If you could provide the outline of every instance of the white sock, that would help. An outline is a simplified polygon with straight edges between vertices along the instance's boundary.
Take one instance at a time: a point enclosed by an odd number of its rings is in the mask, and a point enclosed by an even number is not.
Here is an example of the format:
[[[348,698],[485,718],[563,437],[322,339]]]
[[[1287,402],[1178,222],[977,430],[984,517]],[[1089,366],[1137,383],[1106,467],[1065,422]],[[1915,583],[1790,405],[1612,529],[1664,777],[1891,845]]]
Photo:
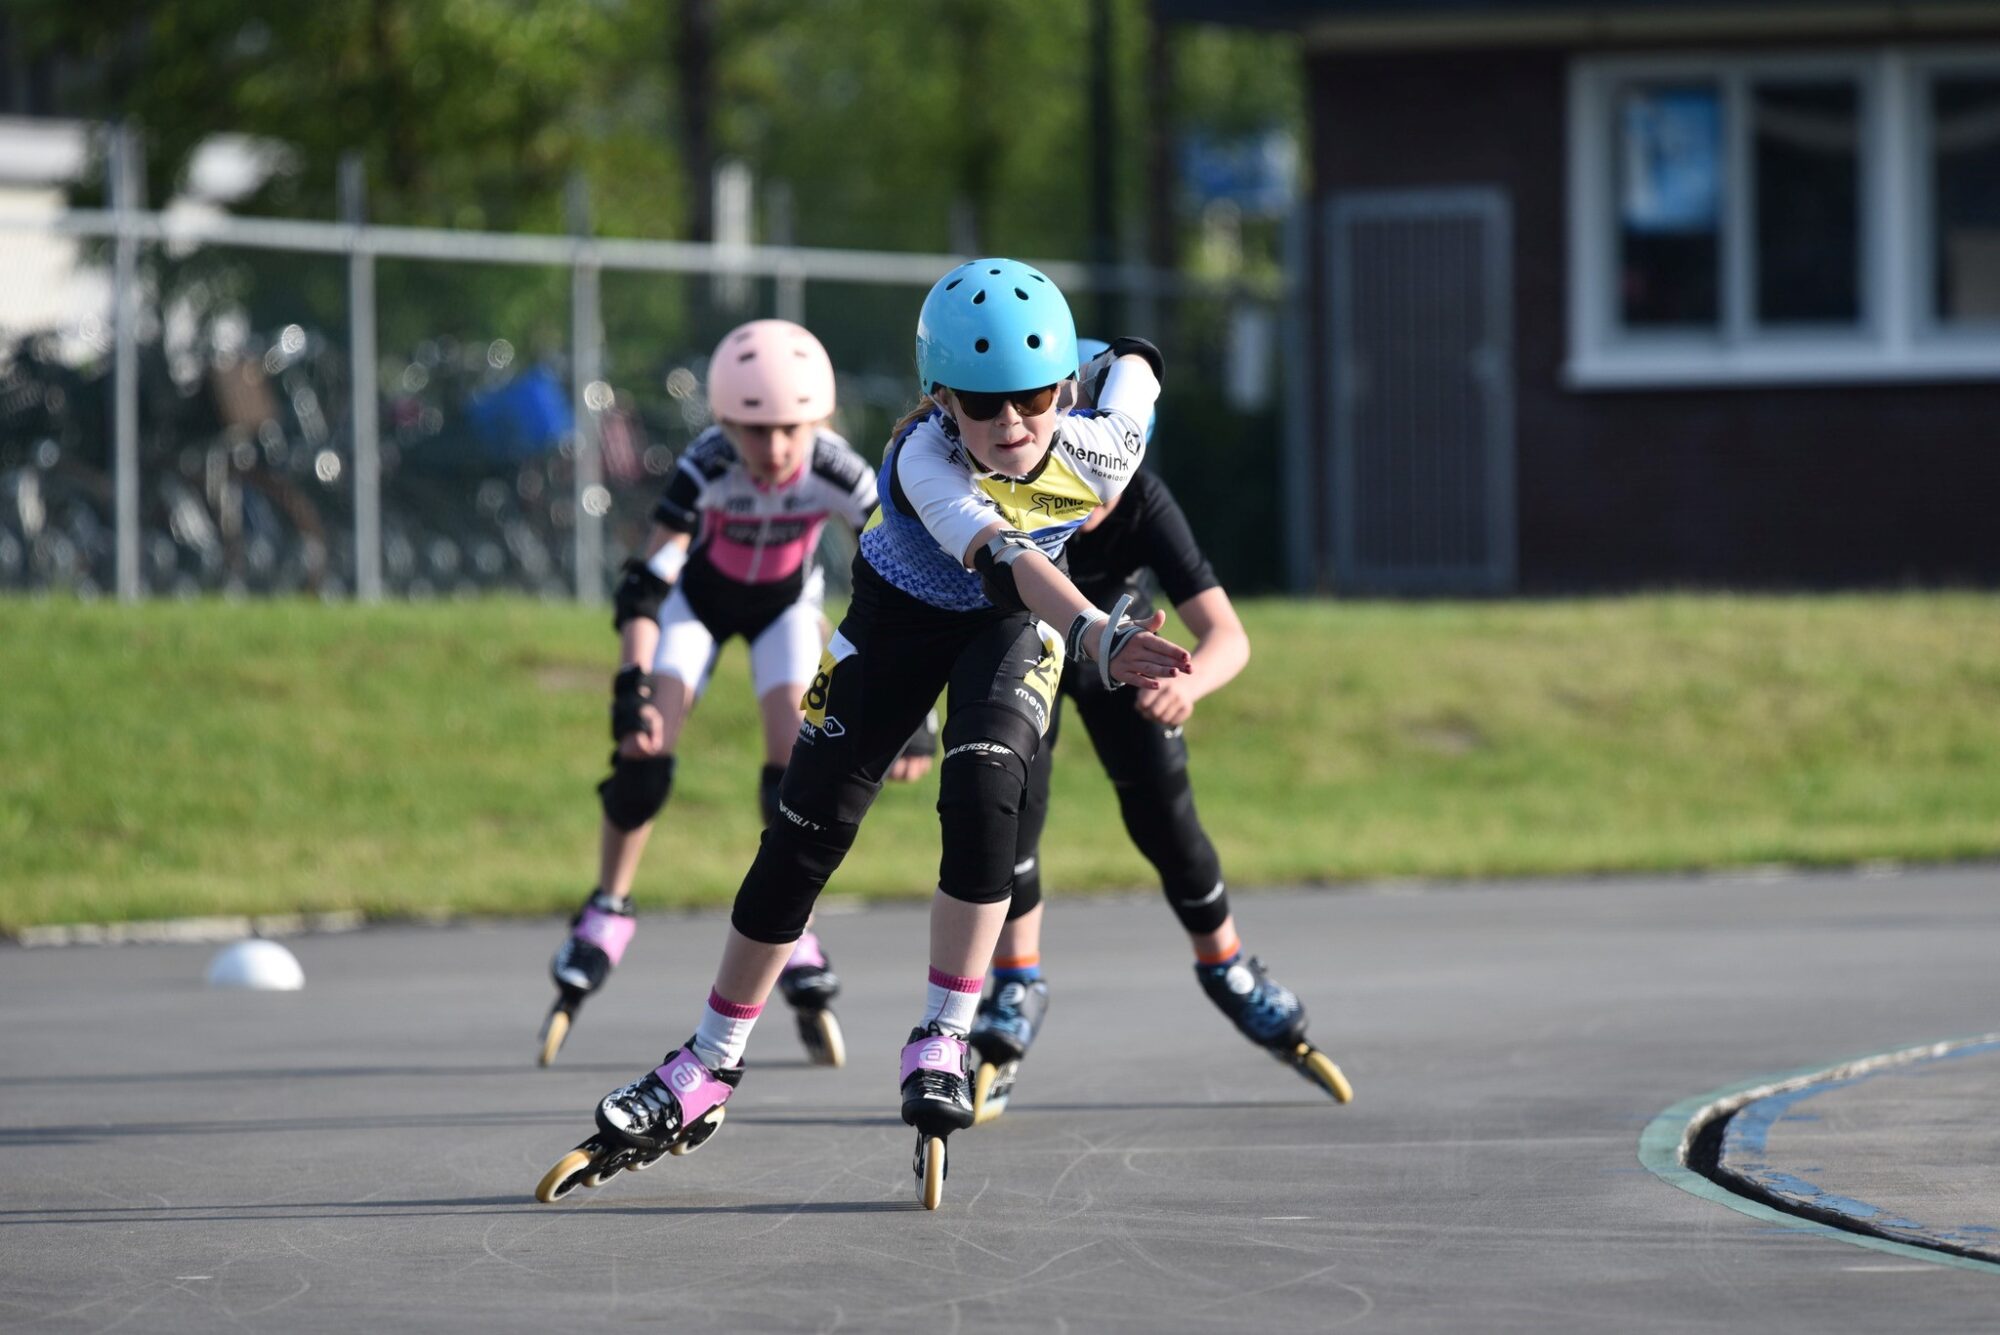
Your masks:
[[[712,1070],[738,1066],[742,1063],[751,1032],[762,1010],[762,1006],[744,1006],[729,1002],[713,989],[692,1043],[695,1055]]]
[[[942,1029],[959,1037],[967,1036],[975,1017],[984,979],[959,977],[944,973],[934,967],[929,970],[924,1025],[935,1023]]]

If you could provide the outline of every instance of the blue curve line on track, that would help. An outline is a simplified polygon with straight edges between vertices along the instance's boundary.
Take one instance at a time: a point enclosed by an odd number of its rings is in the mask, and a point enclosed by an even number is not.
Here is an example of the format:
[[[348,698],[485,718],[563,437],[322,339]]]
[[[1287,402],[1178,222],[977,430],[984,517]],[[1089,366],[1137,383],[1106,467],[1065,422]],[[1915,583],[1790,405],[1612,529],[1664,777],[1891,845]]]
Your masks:
[[[1681,1143],[1692,1121],[1702,1110],[1748,1091],[1843,1069],[1856,1063],[1892,1056],[1893,1052],[1743,1082],[1680,1101],[1653,1118],[1640,1137],[1638,1159],[1649,1171],[1677,1188],[1762,1221],[1911,1259],[2000,1275],[2000,1263],[1859,1232],[1780,1210],[1762,1201],[1739,1194],[1687,1167],[1681,1160]],[[1974,1041],[1946,1052],[1844,1078],[1829,1079],[1767,1096],[1735,1110],[1725,1131],[1725,1146],[1762,1154],[1770,1127],[1800,1102],[1824,1090],[1843,1087],[1889,1071],[2000,1049],[2000,1040]],[[1797,1197],[1875,1227],[1923,1229],[1909,1220],[1876,1218],[1885,1212],[1867,1203],[1828,1194],[1809,1182],[1754,1164],[1756,1180],[1779,1194]],[[1958,1233],[1938,1233],[1937,1237],[1967,1245],[1988,1245],[1989,1239],[1963,1239],[1963,1232],[1990,1233],[1984,1226]],[[1740,1142],[1736,1140],[1738,1119],[1749,1118]],[[1784,1180],[1784,1187],[1770,1180],[1771,1176]]]

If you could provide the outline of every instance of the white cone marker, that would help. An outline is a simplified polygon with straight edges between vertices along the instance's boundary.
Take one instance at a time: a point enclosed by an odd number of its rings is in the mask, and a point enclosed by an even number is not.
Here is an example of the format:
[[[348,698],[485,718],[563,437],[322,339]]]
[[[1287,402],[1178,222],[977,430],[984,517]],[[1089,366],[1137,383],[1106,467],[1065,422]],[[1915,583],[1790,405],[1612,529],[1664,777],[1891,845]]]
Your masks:
[[[278,942],[260,939],[248,939],[227,946],[214,957],[207,970],[206,981],[211,986],[266,991],[292,991],[301,989],[304,981],[302,968],[293,953]]]

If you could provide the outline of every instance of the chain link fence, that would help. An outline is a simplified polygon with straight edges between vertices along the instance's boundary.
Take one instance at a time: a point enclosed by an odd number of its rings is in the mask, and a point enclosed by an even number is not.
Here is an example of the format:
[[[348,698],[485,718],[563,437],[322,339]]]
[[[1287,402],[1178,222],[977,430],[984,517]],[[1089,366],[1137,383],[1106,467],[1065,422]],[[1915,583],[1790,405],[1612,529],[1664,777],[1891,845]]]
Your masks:
[[[891,424],[916,399],[910,353],[916,308],[952,257],[502,235],[113,210],[0,217],[0,257],[36,255],[40,282],[67,264],[76,298],[57,320],[0,329],[0,589],[96,596],[302,595],[327,599],[456,596],[498,590],[594,601],[605,597],[620,559],[643,543],[651,505],[682,448],[709,423],[702,392],[708,351],[736,323],[770,313],[801,321],[823,339],[839,372],[839,428],[866,457],[879,460]],[[1153,463],[1182,496],[1226,582],[1249,591],[1282,584],[1285,558],[1277,292],[1201,284],[1154,271],[1049,265],[1087,332],[1148,334],[1165,348],[1170,368]],[[837,585],[845,580],[852,539],[830,532],[822,557]],[[29,270],[0,261],[0,312],[10,279]]]

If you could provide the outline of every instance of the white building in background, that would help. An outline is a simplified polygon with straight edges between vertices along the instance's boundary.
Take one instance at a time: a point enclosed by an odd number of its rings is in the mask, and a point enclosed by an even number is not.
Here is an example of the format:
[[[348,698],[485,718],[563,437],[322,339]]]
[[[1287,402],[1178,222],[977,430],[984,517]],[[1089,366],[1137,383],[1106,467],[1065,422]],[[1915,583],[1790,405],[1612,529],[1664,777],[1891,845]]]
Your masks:
[[[109,265],[90,260],[85,239],[58,234],[51,224],[69,205],[70,191],[102,168],[101,127],[84,121],[0,117],[0,357],[19,338],[45,332],[59,337],[65,361],[84,361],[108,348],[112,296]],[[166,208],[170,218],[210,215],[249,195],[285,163],[285,150],[277,144],[240,135],[217,135],[204,142],[194,154],[181,187]]]

